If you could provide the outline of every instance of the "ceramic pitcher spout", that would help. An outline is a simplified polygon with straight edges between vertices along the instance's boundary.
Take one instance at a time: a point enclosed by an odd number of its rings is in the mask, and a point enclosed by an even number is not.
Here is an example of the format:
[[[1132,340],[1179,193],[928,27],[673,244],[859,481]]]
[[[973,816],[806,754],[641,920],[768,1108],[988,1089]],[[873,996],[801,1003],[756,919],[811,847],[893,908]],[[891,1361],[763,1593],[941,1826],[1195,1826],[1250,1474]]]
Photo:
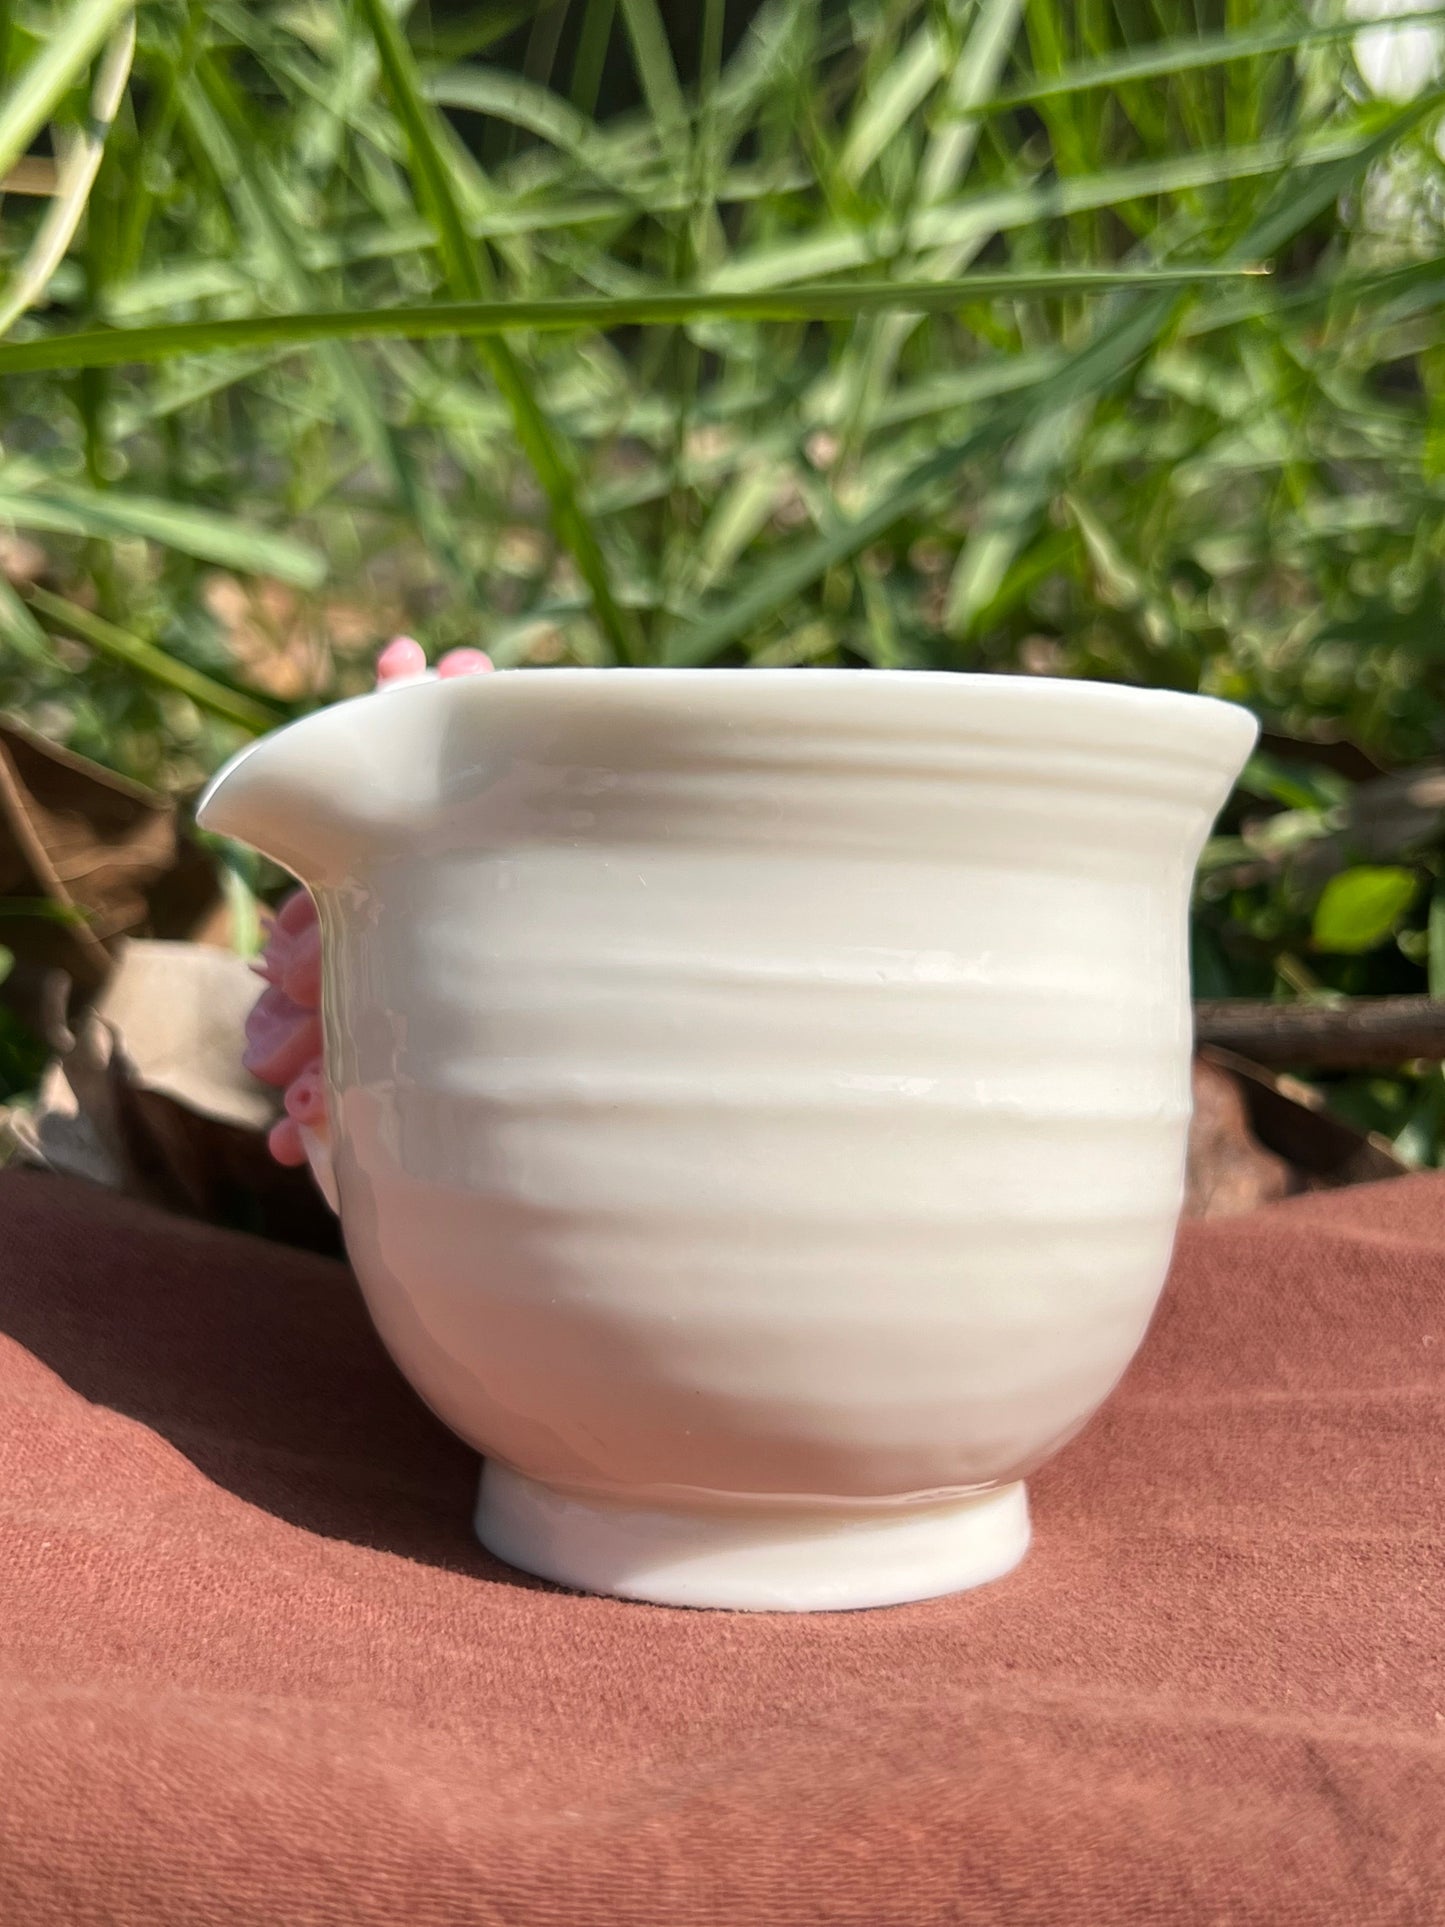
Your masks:
[[[405,840],[433,800],[431,780],[436,761],[436,710],[431,703],[400,702],[382,692],[339,703],[270,734],[240,751],[215,777],[200,800],[196,819],[203,829],[249,844],[316,891],[344,880],[360,860]]]

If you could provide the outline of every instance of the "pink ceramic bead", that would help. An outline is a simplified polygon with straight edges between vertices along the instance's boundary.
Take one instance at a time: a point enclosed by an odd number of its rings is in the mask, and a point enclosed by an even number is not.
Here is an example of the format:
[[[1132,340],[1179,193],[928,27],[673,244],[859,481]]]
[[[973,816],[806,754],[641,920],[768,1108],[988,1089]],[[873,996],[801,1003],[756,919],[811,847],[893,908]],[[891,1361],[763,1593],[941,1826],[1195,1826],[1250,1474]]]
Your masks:
[[[425,652],[419,642],[410,637],[400,636],[393,639],[380,653],[376,666],[376,679],[379,685],[385,685],[403,678],[415,677],[425,672],[426,666]]]
[[[288,1116],[284,1116],[272,1128],[268,1136],[268,1148],[272,1157],[280,1164],[287,1167],[300,1167],[307,1163],[307,1154],[297,1124]]]
[[[324,1124],[326,1117],[326,1102],[324,1089],[322,1060],[318,1056],[300,1072],[287,1088],[284,1101],[287,1115],[299,1125],[315,1127]]]
[[[447,653],[439,661],[437,671],[439,678],[448,679],[473,674],[490,672],[495,668],[490,657],[480,650],[469,648],[458,648]]]

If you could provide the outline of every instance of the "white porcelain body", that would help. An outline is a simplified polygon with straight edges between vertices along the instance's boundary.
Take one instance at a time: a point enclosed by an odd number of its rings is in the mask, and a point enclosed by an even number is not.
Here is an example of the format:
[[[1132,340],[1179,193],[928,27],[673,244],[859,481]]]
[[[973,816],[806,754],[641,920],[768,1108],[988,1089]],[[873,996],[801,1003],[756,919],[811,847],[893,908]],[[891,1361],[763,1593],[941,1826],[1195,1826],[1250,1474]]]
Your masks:
[[[1200,846],[1254,738],[1253,719],[1232,706],[1184,696],[1034,679],[854,672],[522,671],[418,686],[342,704],[264,740],[225,770],[202,805],[205,825],[254,843],[312,886],[324,929],[324,1014],[336,1181],[347,1246],[378,1330],[407,1378],[442,1418],[497,1464],[480,1529],[504,1555],[570,1583],[707,1605],[857,1604],[947,1589],[1004,1568],[1027,1542],[1018,1480],[1080,1428],[1119,1378],[1146,1329],[1165,1275],[1179,1206],[1189,1105],[1188,890]]]

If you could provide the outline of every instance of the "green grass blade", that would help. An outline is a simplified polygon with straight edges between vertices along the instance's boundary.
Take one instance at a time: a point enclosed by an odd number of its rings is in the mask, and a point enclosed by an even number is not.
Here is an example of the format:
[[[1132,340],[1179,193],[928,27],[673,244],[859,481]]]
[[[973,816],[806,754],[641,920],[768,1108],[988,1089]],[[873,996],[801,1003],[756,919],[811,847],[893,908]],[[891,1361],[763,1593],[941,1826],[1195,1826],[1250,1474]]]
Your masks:
[[[532,19],[536,11],[536,0],[493,0],[487,4],[465,12],[448,7],[440,20],[433,15],[419,22],[414,31],[421,57],[449,61],[461,60],[485,51]]]
[[[1088,418],[1087,404],[1077,399],[1042,416],[1022,432],[1010,448],[979,519],[963,547],[949,587],[944,623],[949,634],[962,640],[973,634],[979,618],[994,602],[1013,563],[1055,493],[1058,481],[1075,459]]]
[[[979,111],[992,95],[1017,33],[1023,0],[983,0],[948,82],[941,120],[930,138],[919,175],[918,194],[924,203],[938,200],[948,193],[967,170],[978,138]]]
[[[588,0],[573,66],[570,85],[571,103],[579,112],[589,116],[595,113],[615,12],[615,0]]]
[[[716,318],[751,321],[848,319],[883,311],[956,312],[977,301],[1103,294],[1127,288],[1180,288],[1260,274],[1255,266],[1221,269],[1210,267],[1006,270],[977,273],[954,281],[839,283],[748,291],[699,291],[599,298],[573,297],[425,304],[367,311],[343,309],[217,319],[51,336],[20,343],[0,343],[0,374],[149,363],[191,354],[348,340],[499,336],[518,331],[588,331]]]
[[[656,123],[663,151],[676,142],[686,123],[687,111],[662,18],[655,0],[619,0],[637,71],[649,108]]]
[[[78,135],[58,135],[56,144],[61,155],[53,200],[30,245],[0,295],[0,336],[7,332],[19,316],[40,301],[67,252],[83,216],[104,155],[107,138],[121,102],[133,60],[136,36],[133,16],[124,20],[99,63],[85,130]]]
[[[1386,153],[1409,131],[1445,104],[1445,89],[1436,88],[1400,108],[1373,116],[1369,132],[1354,150],[1300,157],[1302,162],[1277,185],[1265,208],[1255,215],[1249,228],[1228,254],[1231,260],[1256,262],[1273,255],[1356,182],[1372,162]]]
[[[541,410],[523,367],[506,341],[489,341],[478,331],[480,358],[511,412],[519,442],[549,502],[558,539],[570,552],[593,598],[597,620],[619,661],[629,661],[634,653],[632,626],[617,601],[601,546],[579,503],[575,465]],[[463,301],[482,302],[492,289],[483,254],[469,239],[429,108],[423,96],[412,56],[397,24],[382,0],[360,0],[361,10],[373,38],[395,110],[405,130],[419,203],[436,227],[446,277],[455,295]]]
[[[1372,24],[1362,18],[1303,23],[1292,28],[1181,37],[1140,46],[1124,53],[1070,65],[1055,74],[1036,76],[1026,82],[994,93],[980,110],[991,115],[1065,95],[1167,77],[1360,35]],[[1425,21],[1445,22],[1445,8],[1436,7],[1400,14],[1380,15],[1380,23],[1393,29]]]
[[[1430,995],[1438,1000],[1445,1000],[1445,887],[1437,883],[1432,893],[1428,915],[1428,986]]]
[[[436,232],[446,279],[459,298],[481,300],[490,292],[492,279],[485,254],[468,237],[446,158],[426,104],[415,65],[395,17],[382,0],[359,0],[360,11],[372,36],[394,109],[406,135],[418,203]]]
[[[757,452],[723,493],[698,536],[691,555],[686,583],[693,592],[705,591],[732,566],[773,514],[788,473],[781,464],[769,463]]]
[[[754,572],[752,581],[722,607],[669,637],[664,659],[676,665],[701,666],[772,619],[779,611],[837,564],[850,559],[885,534],[972,460],[1001,445],[1013,423],[1007,411],[1003,410],[916,465],[872,507],[801,543]]]
[[[1004,232],[1038,228],[1050,220],[1164,195],[1168,195],[1340,161],[1346,165],[1380,149],[1381,115],[1370,109],[1352,129],[1336,130],[1308,144],[1280,137],[1237,149],[1219,148],[1140,161],[1094,173],[1046,180],[1023,187],[988,187],[920,208],[910,220],[826,227],[807,236],[739,252],[710,282],[719,289],[758,289],[868,267],[906,253],[956,247]],[[1429,107],[1416,103],[1388,123],[1387,143]]]
[[[518,76],[482,66],[467,66],[447,69],[426,79],[425,96],[431,103],[484,114],[536,135],[585,166],[601,160],[597,130],[590,120],[551,90]]]
[[[283,186],[268,165],[246,117],[246,101],[222,66],[209,53],[196,56],[195,78],[179,88],[180,111],[199,148],[225,188],[227,200],[244,231],[253,238],[267,281],[295,305],[311,300],[311,277],[303,261],[299,236],[284,202]],[[356,439],[388,477],[399,500],[416,520],[430,545],[455,573],[461,573],[452,535],[400,438],[391,427],[363,364],[346,348],[331,341],[322,350],[322,360]]]
[[[1149,349],[1170,320],[1175,298],[1165,294],[1139,299],[1132,313],[1102,323],[1093,338],[1035,390],[1007,399],[955,443],[923,459],[862,514],[794,546],[793,551],[764,566],[738,596],[694,626],[678,632],[668,649],[669,660],[691,664],[706,662],[756,629],[837,564],[848,560],[879,539],[953,477],[965,463],[999,448],[1030,421],[1048,417],[1108,388],[1126,374]]]
[[[96,490],[44,478],[29,465],[0,467],[0,522],[31,530],[75,534],[95,538],[140,537],[222,567],[274,577],[309,591],[321,587],[328,569],[322,554],[294,539],[246,525],[229,516],[118,489]]]
[[[89,645],[99,653],[130,668],[153,683],[186,696],[200,708],[253,734],[262,734],[287,720],[285,713],[259,699],[234,691],[143,639],[46,590],[34,588],[28,594],[29,606],[65,633]]]
[[[839,171],[850,183],[859,183],[878,157],[918,110],[937,83],[943,70],[943,50],[937,30],[931,23],[922,27],[866,92],[853,117],[838,160]]]
[[[1050,349],[1018,354],[986,356],[959,370],[934,375],[896,388],[878,404],[872,419],[876,428],[918,421],[1034,385],[1042,378],[1055,372],[1065,359],[1063,350]],[[830,380],[818,386],[809,397],[804,416],[809,426],[838,426],[845,420],[849,399],[844,383]]]
[[[0,106],[0,179],[8,173],[84,71],[121,16],[132,8],[136,0],[80,0],[60,22],[43,48],[21,72]]]
[[[1078,398],[1041,411],[1014,443],[1004,463],[1001,481],[961,553],[950,588],[946,620],[951,635],[968,636],[991,603],[1008,570],[1077,453],[1089,417]],[[1293,175],[1270,196],[1232,251],[1236,259],[1256,259],[1286,244],[1357,179],[1375,158],[1430,109],[1420,102],[1388,116],[1373,138],[1357,150]]]
[[[46,635],[26,604],[6,576],[0,572],[0,634],[14,652],[32,665],[41,665],[49,660],[51,653]]]

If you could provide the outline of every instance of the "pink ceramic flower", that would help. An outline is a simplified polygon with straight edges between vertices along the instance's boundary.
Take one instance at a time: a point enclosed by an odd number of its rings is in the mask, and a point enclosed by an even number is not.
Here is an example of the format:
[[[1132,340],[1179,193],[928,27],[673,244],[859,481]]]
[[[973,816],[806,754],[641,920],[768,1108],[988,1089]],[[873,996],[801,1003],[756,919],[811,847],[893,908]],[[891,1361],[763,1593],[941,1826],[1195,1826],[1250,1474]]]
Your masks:
[[[320,1013],[320,933],[315,903],[303,887],[285,897],[269,924],[265,946],[255,969],[268,985],[247,1018],[244,1067],[261,1081],[285,1090],[285,1113],[272,1129],[268,1140],[271,1153],[282,1165],[299,1166],[308,1161],[303,1132],[325,1133],[327,1126]],[[376,674],[379,689],[414,680],[427,672],[423,647],[410,637],[397,637],[379,654]],[[441,679],[490,671],[494,665],[482,651],[458,648],[441,658],[436,671]]]

